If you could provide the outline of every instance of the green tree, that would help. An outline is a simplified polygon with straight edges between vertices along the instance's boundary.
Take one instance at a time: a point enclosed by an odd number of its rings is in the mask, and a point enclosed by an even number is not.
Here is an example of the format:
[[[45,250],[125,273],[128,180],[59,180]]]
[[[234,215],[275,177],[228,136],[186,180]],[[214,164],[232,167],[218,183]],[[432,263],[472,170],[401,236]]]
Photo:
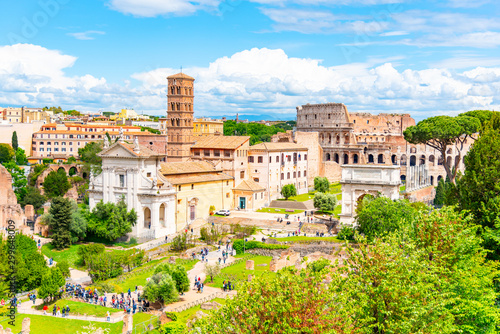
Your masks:
[[[40,286],[43,275],[45,274],[48,268],[45,260],[42,254],[39,253],[35,241],[29,237],[22,234],[17,234],[15,237],[15,251],[16,263],[14,272],[16,284],[19,291],[26,291],[38,288]]]
[[[155,268],[155,274],[161,273],[165,273],[170,275],[174,281],[176,288],[178,292],[185,292],[189,291],[190,286],[190,282],[186,270],[183,266],[165,263]]]
[[[132,231],[132,227],[137,223],[137,215],[134,209],[127,211],[127,206],[123,199],[116,204],[109,202],[104,204],[102,200],[98,203],[91,213],[89,213],[87,218],[88,224],[88,230],[97,236],[112,241],[123,236]]]
[[[314,180],[314,187],[315,191],[323,193],[327,193],[328,192],[330,187],[330,183],[326,177],[315,177]]]
[[[28,161],[27,157],[24,150],[21,148],[17,148],[15,152],[15,157],[17,165],[27,165]]]
[[[43,183],[43,187],[45,194],[48,198],[52,198],[60,196],[64,196],[71,187],[71,185],[64,169],[61,168],[56,171],[51,171],[45,178]]]
[[[56,267],[52,267],[43,277],[42,279],[40,288],[38,290],[38,297],[44,299],[49,298],[49,300],[55,299],[59,294],[60,288],[65,284],[65,280],[63,275],[60,270]]]
[[[72,219],[71,223],[69,227],[71,234],[71,240],[73,244],[85,238],[87,233],[87,224],[88,226],[86,215],[83,209],[80,209],[75,201],[72,201]]]
[[[95,174],[100,174],[102,167],[102,158],[98,154],[102,151],[103,147],[103,142],[99,141],[100,142],[90,142],[86,144],[83,148],[78,149],[79,158],[83,163],[83,172],[90,176],[91,172]]]
[[[332,194],[327,194],[319,192],[317,192],[314,197],[313,200],[314,207],[319,209],[322,211],[333,211],[337,203],[337,200],[336,195]]]
[[[12,138],[11,143],[12,141],[12,147],[14,151],[17,151],[18,147],[18,140],[17,133],[15,130],[12,134]]]
[[[73,213],[72,204],[70,200],[60,197],[56,197],[52,199],[52,203],[49,212],[50,214],[49,227],[52,233],[52,245],[57,249],[62,249],[71,246],[71,233],[70,228],[73,219],[72,214]]]
[[[26,188],[28,181],[23,169],[16,165],[15,161],[10,161],[2,164],[8,170],[12,177],[12,187],[17,198],[18,202],[22,202],[27,192]]]
[[[405,199],[394,201],[386,197],[378,197],[367,203],[357,215],[356,217],[359,232],[365,235],[370,242],[372,240],[376,237],[382,237],[388,233],[396,230],[405,224],[410,222],[416,212],[416,209],[410,205],[410,203]]]
[[[58,268],[63,276],[64,277],[69,277],[70,275],[70,271],[68,262],[65,260],[61,260],[63,261],[59,261],[56,265],[56,268]]]
[[[211,281],[212,284],[213,282],[213,277],[219,275],[220,271],[221,271],[221,267],[219,263],[215,263],[212,265],[211,265],[207,263],[205,266],[204,271],[206,275],[210,277]]]
[[[478,118],[467,116],[459,116],[455,117],[445,116],[436,116],[422,120],[415,126],[408,127],[404,132],[404,136],[407,141],[413,144],[425,144],[435,149],[440,152],[444,162],[443,165],[450,181],[454,184],[458,169],[456,163],[460,161],[462,150],[466,141],[474,138],[470,137],[481,129],[481,124]],[[458,152],[458,161],[452,159],[449,165],[448,160],[447,149],[451,146],[455,146]]]
[[[486,125],[482,134],[476,141],[465,157],[465,174],[458,180],[457,185],[459,196],[459,207],[463,210],[469,210],[474,216],[475,222],[485,228],[485,247],[494,251],[489,256],[496,259],[500,259],[500,165],[500,116],[497,114],[492,117],[491,122]]]
[[[297,195],[297,191],[295,185],[293,184],[286,184],[288,185],[284,185],[281,190],[281,195],[287,200],[289,198]]]
[[[8,144],[0,143],[0,163],[3,164],[12,160],[15,155],[15,152],[12,147]]]
[[[212,333],[216,334],[231,333],[239,334],[248,333],[263,334],[278,333],[354,333],[355,328],[351,328],[349,318],[344,319],[337,314],[344,312],[343,305],[335,303],[334,298],[328,285],[321,283],[324,277],[321,273],[303,272],[299,274],[292,270],[281,270],[278,275],[270,276],[256,276],[251,282],[245,283],[234,297],[229,299],[223,307],[198,321],[193,325],[203,333]]]
[[[33,206],[35,210],[36,211],[42,207],[48,199],[43,195],[42,195],[39,189],[35,187],[30,186],[26,186],[26,193],[20,202],[20,204],[24,207],[27,205],[33,205]]]
[[[163,272],[159,272],[161,273],[154,274],[151,279],[146,285],[144,289],[144,297],[148,300],[152,302],[159,302],[163,304],[168,304],[177,301],[179,298],[178,293],[175,282],[169,274]]]
[[[483,128],[490,122],[493,117],[493,116],[497,115],[498,117],[499,112],[495,111],[485,110],[473,110],[461,114],[458,116],[468,116],[476,118],[480,121],[481,125],[481,129],[485,129]]]

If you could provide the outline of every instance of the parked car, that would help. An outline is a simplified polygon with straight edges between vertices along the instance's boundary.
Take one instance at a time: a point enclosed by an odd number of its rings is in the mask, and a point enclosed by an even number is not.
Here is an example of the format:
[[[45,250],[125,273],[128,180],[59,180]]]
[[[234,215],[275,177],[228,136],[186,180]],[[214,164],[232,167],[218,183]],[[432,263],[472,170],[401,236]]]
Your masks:
[[[216,211],[215,214],[224,216],[228,216],[230,215],[230,211],[225,209],[223,209]]]

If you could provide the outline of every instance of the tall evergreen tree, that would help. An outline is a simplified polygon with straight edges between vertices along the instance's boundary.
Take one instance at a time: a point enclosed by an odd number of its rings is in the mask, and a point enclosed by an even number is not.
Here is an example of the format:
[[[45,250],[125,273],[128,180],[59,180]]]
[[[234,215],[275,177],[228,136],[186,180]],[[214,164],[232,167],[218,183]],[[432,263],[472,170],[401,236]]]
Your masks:
[[[44,180],[43,187],[44,187],[45,195],[49,198],[60,196],[64,196],[71,187],[71,185],[66,174],[65,170],[61,168],[57,171],[51,171]]]
[[[17,133],[15,130],[12,135],[12,149],[13,147],[14,151],[17,151],[18,147],[18,140]]]
[[[71,236],[70,227],[72,223],[73,219],[72,214],[72,206],[71,202],[67,199],[61,197],[57,197],[52,200],[51,208],[49,212],[51,216],[49,223],[49,226],[52,232],[52,245],[57,249],[62,249],[69,246],[71,243]]]

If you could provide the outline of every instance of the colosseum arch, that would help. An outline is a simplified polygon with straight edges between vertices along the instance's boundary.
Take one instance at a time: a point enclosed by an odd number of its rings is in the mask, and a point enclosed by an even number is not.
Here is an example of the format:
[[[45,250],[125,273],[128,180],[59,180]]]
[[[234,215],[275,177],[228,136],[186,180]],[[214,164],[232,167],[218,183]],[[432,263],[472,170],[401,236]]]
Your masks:
[[[384,156],[383,154],[379,154],[377,159],[377,163],[380,164],[384,164]]]
[[[435,157],[434,155],[430,155],[428,159],[430,165],[433,166],[435,165]]]
[[[359,162],[359,158],[358,154],[353,154],[352,161],[353,159],[353,164],[358,164]]]
[[[400,165],[405,166],[406,166],[407,162],[407,158],[406,154],[403,154],[400,159]]]
[[[425,165],[426,158],[425,155],[421,155],[419,163],[419,165]]]
[[[396,155],[395,154],[391,156],[391,161],[393,165],[397,165],[398,160]]]
[[[369,154],[368,157],[368,163],[374,163],[374,156],[371,154]]]
[[[343,164],[349,164],[349,156],[347,153],[345,155],[344,153]]]
[[[330,161],[331,159],[330,153],[326,153],[325,161],[326,159],[326,161]]]
[[[339,163],[339,157],[338,153],[334,153],[333,158],[333,160],[337,163]]]
[[[410,166],[415,166],[416,164],[416,157],[415,155],[411,155],[410,158]]]

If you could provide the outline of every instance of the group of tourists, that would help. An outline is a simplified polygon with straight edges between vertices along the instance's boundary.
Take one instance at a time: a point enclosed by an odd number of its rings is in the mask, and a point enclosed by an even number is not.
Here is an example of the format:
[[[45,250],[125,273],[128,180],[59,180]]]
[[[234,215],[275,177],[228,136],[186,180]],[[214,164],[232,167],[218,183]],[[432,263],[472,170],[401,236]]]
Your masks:
[[[205,283],[201,282],[201,277],[195,277],[195,280],[194,287],[197,291],[197,293],[203,293],[204,284]]]
[[[70,309],[68,305],[67,305],[61,309],[60,307],[55,304],[54,305],[52,311],[52,315],[58,317],[63,316],[61,317],[65,317],[69,316]],[[46,315],[47,315],[48,307],[49,306],[45,305],[43,307],[43,314]]]
[[[231,281],[227,281],[227,283],[224,279],[223,284],[223,290],[224,292],[228,292],[235,289],[234,284],[231,283]]]

